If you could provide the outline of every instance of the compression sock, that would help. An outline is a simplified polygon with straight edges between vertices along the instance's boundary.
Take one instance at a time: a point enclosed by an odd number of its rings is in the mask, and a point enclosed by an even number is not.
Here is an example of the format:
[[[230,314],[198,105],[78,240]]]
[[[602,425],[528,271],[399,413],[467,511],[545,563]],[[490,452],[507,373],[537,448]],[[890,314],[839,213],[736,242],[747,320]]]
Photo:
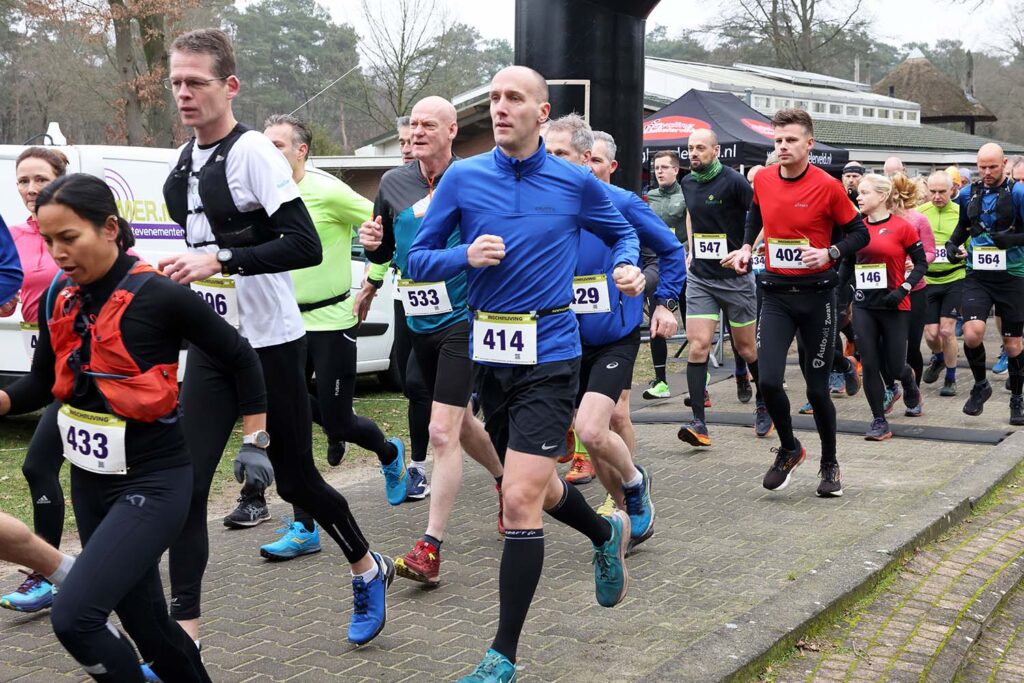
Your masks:
[[[748,373],[748,364],[741,356],[737,355],[735,361],[735,366],[734,375],[737,377],[746,377]]]
[[[1024,354],[1019,354],[1013,357],[1008,357],[1008,368],[1010,387],[1012,395],[1020,395],[1024,386]]]
[[[969,346],[964,342],[964,353],[976,383],[980,383],[986,381],[986,351],[983,343],[978,346],[973,348]]]
[[[611,535],[611,526],[608,521],[596,513],[576,487],[562,481],[563,491],[562,497],[552,508],[545,510],[550,516],[587,536],[595,546],[600,546],[607,542]]]
[[[667,343],[665,339],[659,337],[655,337],[650,340],[651,353],[656,382],[667,382],[666,374],[667,354]]]
[[[544,553],[544,529],[505,529],[505,538],[499,573],[499,621],[496,635],[491,647],[514,663],[516,659],[518,643],[543,567]]]
[[[954,382],[956,379],[956,367],[947,367],[945,371],[945,381],[950,382]]]
[[[312,516],[304,510],[298,507],[293,505],[293,509],[294,521],[302,523],[302,524],[306,531],[312,533],[315,529],[315,522]]]
[[[754,385],[755,393],[755,399],[757,403],[760,403],[762,399],[759,384],[759,371],[758,360],[753,360],[755,361],[748,362],[747,365],[751,379]]]
[[[706,386],[708,362],[707,361],[700,363],[690,361],[687,365],[686,373],[688,389],[691,403],[691,408],[695,419],[705,422],[704,391]]]

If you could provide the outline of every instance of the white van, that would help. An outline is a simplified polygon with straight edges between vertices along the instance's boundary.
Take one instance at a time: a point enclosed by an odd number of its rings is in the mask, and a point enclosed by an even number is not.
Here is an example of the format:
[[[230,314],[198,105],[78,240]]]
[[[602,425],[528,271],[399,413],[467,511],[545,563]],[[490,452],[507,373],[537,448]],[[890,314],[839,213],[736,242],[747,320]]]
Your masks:
[[[149,262],[155,264],[164,256],[182,252],[185,248],[181,229],[169,218],[161,189],[168,173],[168,164],[177,158],[176,150],[122,146],[84,146],[57,146],[69,159],[68,173],[85,172],[104,178],[113,191],[121,214],[133,225],[136,239],[136,251]],[[358,373],[379,373],[383,382],[394,386],[398,384],[398,371],[393,355],[396,277],[391,269],[382,290],[376,298],[366,320],[360,328],[358,343]],[[0,388],[29,370],[32,339],[20,329],[21,315],[19,309],[12,316],[0,319]],[[0,145],[0,215],[8,225],[21,224],[29,215],[16,189],[15,160],[26,146]],[[354,288],[360,286],[367,263],[357,242],[353,247],[352,280]]]

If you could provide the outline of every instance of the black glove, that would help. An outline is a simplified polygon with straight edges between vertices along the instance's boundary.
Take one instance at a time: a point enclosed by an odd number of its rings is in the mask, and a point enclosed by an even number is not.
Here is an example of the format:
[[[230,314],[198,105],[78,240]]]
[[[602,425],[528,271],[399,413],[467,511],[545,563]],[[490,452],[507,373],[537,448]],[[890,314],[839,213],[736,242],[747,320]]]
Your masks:
[[[265,450],[250,444],[243,444],[234,462],[234,474],[236,481],[264,489],[274,482],[274,470]]]
[[[906,296],[908,292],[905,288],[901,287],[896,288],[896,289],[889,291],[884,298],[883,301],[886,307],[892,309],[896,309]]]
[[[947,241],[945,245],[948,261],[952,264],[956,264],[962,262],[962,258],[958,256],[960,248],[952,241]]]
[[[1006,249],[1012,246],[1011,231],[1004,231],[1000,232],[989,233],[994,246],[1000,249]]]

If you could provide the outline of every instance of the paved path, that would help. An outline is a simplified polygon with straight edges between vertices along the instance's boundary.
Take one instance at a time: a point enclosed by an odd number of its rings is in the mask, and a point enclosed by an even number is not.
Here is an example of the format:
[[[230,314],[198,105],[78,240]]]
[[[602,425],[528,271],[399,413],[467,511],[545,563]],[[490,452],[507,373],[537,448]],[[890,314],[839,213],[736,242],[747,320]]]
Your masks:
[[[548,525],[544,573],[520,649],[523,681],[706,680],[762,651],[761,640],[782,635],[855,587],[923,529],[963,503],[963,480],[984,488],[1007,472],[1008,455],[989,446],[906,438],[873,445],[852,434],[838,437],[848,495],[835,501],[815,497],[818,446],[810,433],[802,434],[811,455],[786,491],[770,494],[759,486],[778,439],[757,440],[749,428],[713,426],[714,447],[698,451],[677,442],[675,425],[638,426],[638,458],[652,472],[658,513],[657,533],[630,558],[632,585],[627,601],[611,611],[595,604],[588,542],[555,522]],[[388,627],[371,645],[356,649],[343,642],[351,605],[348,570],[339,549],[326,546],[322,554],[274,565],[258,558],[257,546],[273,537],[273,526],[238,533],[211,522],[212,557],[205,588],[204,655],[214,681],[359,681],[452,680],[477,664],[493,634],[497,611],[497,570],[502,544],[495,532],[496,498],[487,474],[470,464],[444,548],[443,585],[432,591],[399,579],[390,594]],[[46,613],[30,617],[0,613],[0,681],[82,680],[81,672],[53,638]],[[379,478],[342,486],[374,548],[396,555],[406,551],[425,526],[427,503],[387,506]],[[917,424],[1005,430],[1005,398],[999,389],[990,409],[977,421],[961,417],[962,398],[938,400],[935,385],[927,389],[926,415]],[[729,381],[712,387],[716,411],[744,412]],[[866,401],[860,396],[836,400],[843,417],[867,419]],[[644,411],[681,410],[681,399],[674,398]],[[788,380],[792,395],[800,395],[801,380],[791,365]],[[594,505],[604,499],[596,483],[582,489]],[[675,375],[672,386],[679,392],[686,380]]]

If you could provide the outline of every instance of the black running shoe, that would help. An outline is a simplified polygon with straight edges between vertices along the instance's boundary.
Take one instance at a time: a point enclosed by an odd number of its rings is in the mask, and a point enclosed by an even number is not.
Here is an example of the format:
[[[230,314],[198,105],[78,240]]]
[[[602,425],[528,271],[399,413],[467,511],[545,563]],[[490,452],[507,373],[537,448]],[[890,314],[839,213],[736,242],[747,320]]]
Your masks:
[[[930,384],[935,383],[938,379],[941,371],[945,369],[944,361],[933,354],[928,366],[924,370],[922,379],[925,384]]]
[[[256,526],[265,521],[269,520],[271,516],[265,500],[261,497],[255,497],[251,498],[239,497],[237,508],[223,519],[224,526],[231,528],[247,528]]]
[[[335,467],[341,463],[347,453],[348,447],[347,442],[343,441],[338,441],[328,445],[327,454],[327,461],[330,466]]]
[[[865,434],[865,439],[871,441],[881,441],[889,439],[893,436],[889,428],[887,420],[883,418],[874,418],[869,429]]]
[[[755,412],[755,416],[754,425],[756,436],[760,438],[765,438],[770,434],[773,428],[773,422],[763,401],[758,401]]]
[[[769,490],[781,490],[788,486],[793,472],[806,459],[806,451],[797,440],[796,447],[792,452],[781,447],[775,448],[771,451],[777,453],[776,460],[766,474],[763,480],[763,487]]]
[[[1024,424],[1024,395],[1012,395],[1010,399],[1010,425],[1019,426]]]
[[[943,397],[951,397],[957,395],[958,391],[956,380],[950,380],[946,379],[942,388],[938,394]]]
[[[984,404],[992,395],[993,391],[989,382],[986,380],[981,382],[976,382],[971,389],[969,397],[963,408],[964,413],[971,416],[977,416],[982,414]]]
[[[746,404],[752,399],[753,395],[752,387],[749,378],[745,375],[741,376],[736,376],[737,394],[738,400],[742,403]]]
[[[842,480],[842,475],[838,463],[823,464],[819,471],[820,483],[817,489],[817,495],[821,497],[840,497],[843,495]]]

